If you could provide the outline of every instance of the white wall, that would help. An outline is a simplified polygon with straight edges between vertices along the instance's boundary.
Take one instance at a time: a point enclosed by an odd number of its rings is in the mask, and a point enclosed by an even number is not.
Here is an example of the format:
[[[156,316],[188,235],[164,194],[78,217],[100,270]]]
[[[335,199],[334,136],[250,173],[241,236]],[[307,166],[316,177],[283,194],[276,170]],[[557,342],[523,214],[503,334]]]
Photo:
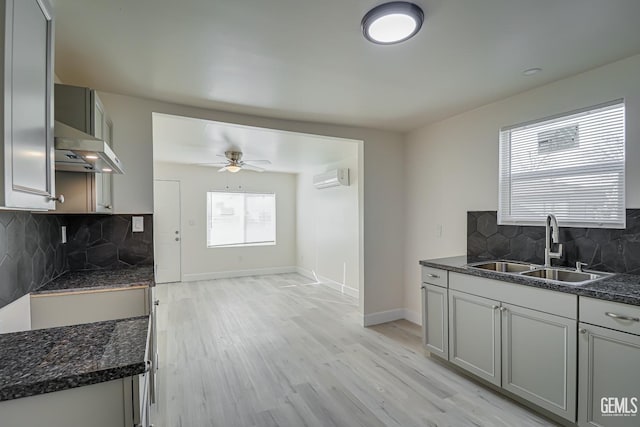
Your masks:
[[[466,254],[466,211],[471,210],[498,210],[498,131],[500,127],[519,123],[605,102],[619,98],[626,99],[626,162],[626,189],[627,208],[640,208],[640,137],[640,54],[572,77],[549,84],[418,129],[408,135],[405,153],[406,170],[405,249],[405,305],[412,313],[420,309],[419,287],[420,283],[418,260]],[[443,225],[443,234],[439,238],[436,233],[438,225]]]
[[[114,176],[114,211],[118,213],[151,213],[153,209],[153,168],[152,113],[156,112],[261,127],[345,138],[364,141],[359,157],[361,180],[364,217],[361,273],[364,278],[360,295],[360,308],[365,315],[389,310],[401,310],[403,306],[403,251],[404,225],[399,219],[404,200],[404,178],[403,135],[399,133],[353,127],[274,119],[196,108],[133,97],[101,92],[100,96],[114,123],[114,149],[124,163],[127,174]]]
[[[353,143],[350,156],[342,161],[319,169],[297,174],[297,265],[306,272],[314,272],[321,281],[328,281],[344,286],[340,290],[352,295],[357,295],[359,291],[359,273],[360,269],[359,248],[360,240],[358,191],[359,187],[357,145]],[[337,168],[348,168],[350,173],[350,185],[321,189],[316,189],[313,185],[313,175]]]
[[[281,173],[258,173],[246,171],[237,174],[225,173],[218,173],[216,168],[157,162],[153,166],[155,179],[181,181],[181,198],[182,274],[183,280],[202,280],[226,276],[234,272],[278,271],[284,269],[294,271],[296,264],[296,175]],[[210,191],[271,192],[276,193],[276,245],[215,248],[207,248],[207,220],[206,193]]]

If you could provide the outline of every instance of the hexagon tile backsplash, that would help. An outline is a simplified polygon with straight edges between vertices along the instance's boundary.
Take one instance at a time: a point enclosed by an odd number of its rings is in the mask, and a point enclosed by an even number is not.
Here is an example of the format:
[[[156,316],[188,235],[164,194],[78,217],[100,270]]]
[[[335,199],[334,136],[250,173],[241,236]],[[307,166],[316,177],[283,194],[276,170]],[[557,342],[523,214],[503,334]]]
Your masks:
[[[132,215],[75,215],[33,214],[28,212],[0,211],[0,308],[38,288],[66,271],[117,268],[138,265],[153,265],[153,248],[152,215],[139,215],[144,217],[144,232],[135,234],[131,232]],[[61,228],[64,224],[67,228],[67,244],[61,244]]]
[[[60,217],[53,215],[37,215],[26,212],[5,211],[0,213],[0,307],[26,294],[66,271],[65,247],[61,243],[61,228]]]
[[[603,271],[622,273],[640,274],[640,209],[627,209],[626,214],[626,229],[577,228],[563,227],[560,221],[560,242],[564,247],[562,259],[553,260],[553,265],[574,266],[577,260],[588,264],[587,268]],[[541,226],[525,226],[497,225],[497,211],[469,211],[467,215],[467,256],[471,259],[497,259],[518,260],[540,264],[544,263],[545,228]]]

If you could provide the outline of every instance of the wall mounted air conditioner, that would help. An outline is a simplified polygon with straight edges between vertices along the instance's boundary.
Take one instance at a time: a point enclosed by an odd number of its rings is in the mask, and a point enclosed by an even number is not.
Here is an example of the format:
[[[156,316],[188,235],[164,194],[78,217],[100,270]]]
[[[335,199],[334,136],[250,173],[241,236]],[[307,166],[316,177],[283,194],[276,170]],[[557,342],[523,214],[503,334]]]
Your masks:
[[[338,186],[349,186],[349,169],[345,168],[343,169],[339,169],[331,170],[313,177],[313,183],[316,188],[321,189]]]

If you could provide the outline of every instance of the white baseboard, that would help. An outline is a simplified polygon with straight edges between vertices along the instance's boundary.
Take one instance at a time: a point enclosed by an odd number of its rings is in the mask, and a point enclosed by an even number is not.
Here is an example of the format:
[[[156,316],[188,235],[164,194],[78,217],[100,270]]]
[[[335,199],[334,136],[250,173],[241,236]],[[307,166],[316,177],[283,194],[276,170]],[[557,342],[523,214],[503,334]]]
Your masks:
[[[365,327],[389,322],[402,319],[404,318],[404,309],[394,309],[364,315],[363,323]]]
[[[286,266],[284,267],[275,267],[255,269],[214,272],[202,273],[184,274],[181,280],[187,282],[191,281],[210,280],[239,277],[262,275],[293,273],[297,272],[297,268],[292,266]]]
[[[422,321],[420,313],[405,308],[395,309],[363,315],[363,324],[365,327],[390,322],[397,320],[405,319],[410,322],[421,325]]]
[[[326,277],[319,275],[315,275],[313,271],[297,266],[297,273],[312,280],[314,280],[318,283],[326,286],[337,291],[353,297],[355,298],[359,298],[359,290],[354,288],[349,287]]]
[[[405,308],[404,311],[404,319],[405,319],[410,322],[418,325],[422,325],[422,313],[411,310]]]

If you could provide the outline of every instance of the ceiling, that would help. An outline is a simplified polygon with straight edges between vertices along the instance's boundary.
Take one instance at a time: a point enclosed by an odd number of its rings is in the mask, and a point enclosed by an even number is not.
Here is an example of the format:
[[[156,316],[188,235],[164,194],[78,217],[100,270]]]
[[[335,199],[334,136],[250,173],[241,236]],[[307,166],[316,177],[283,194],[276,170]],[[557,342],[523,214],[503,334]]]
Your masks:
[[[352,140],[225,123],[185,117],[154,113],[153,120],[154,161],[158,161],[194,165],[205,163],[225,162],[224,158],[216,157],[230,150],[243,152],[243,160],[262,159],[272,161],[267,165],[257,165],[268,171],[276,172],[297,173],[308,171],[315,172],[327,165],[357,156],[357,141]]]
[[[56,73],[66,83],[90,86],[101,90],[223,110],[271,117],[355,125],[406,131],[432,121],[640,52],[640,0],[414,0],[425,9],[425,23],[419,35],[403,44],[384,46],[368,43],[360,33],[361,17],[380,0],[95,0],[52,0],[56,16]],[[541,66],[542,73],[524,77],[522,70]]]

